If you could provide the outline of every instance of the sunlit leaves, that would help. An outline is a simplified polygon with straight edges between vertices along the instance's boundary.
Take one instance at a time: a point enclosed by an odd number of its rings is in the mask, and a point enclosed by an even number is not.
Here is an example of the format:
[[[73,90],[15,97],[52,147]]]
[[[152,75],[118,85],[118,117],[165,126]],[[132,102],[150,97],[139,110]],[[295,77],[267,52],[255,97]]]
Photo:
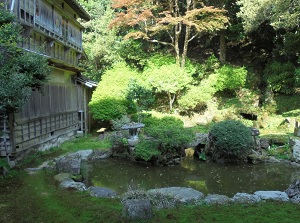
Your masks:
[[[241,5],[240,13],[237,14],[243,19],[244,29],[249,32],[255,29],[264,22],[268,22],[276,29],[282,28],[291,29],[299,26],[300,18],[300,1],[272,0],[258,0],[254,1],[250,0],[239,0],[237,4]]]

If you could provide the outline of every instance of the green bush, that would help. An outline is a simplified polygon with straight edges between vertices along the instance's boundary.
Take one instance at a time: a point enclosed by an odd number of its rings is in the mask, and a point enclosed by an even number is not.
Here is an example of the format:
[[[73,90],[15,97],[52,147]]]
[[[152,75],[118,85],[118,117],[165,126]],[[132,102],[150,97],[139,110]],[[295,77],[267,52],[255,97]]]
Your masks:
[[[274,93],[292,94],[295,93],[295,89],[297,80],[296,72],[295,68],[293,64],[289,62],[287,63],[282,63],[278,62],[274,61],[276,62],[269,63],[264,70],[264,74],[265,78],[271,89]]]
[[[94,119],[99,120],[106,121],[114,119],[118,119],[125,115],[128,107],[128,103],[126,97],[128,90],[128,86],[130,81],[135,79],[137,76],[136,72],[132,70],[123,64],[119,64],[114,68],[106,72],[103,76],[96,89],[93,93],[91,101],[89,105],[92,114]]]
[[[179,152],[180,148],[186,146],[193,138],[193,134],[191,129],[184,128],[182,121],[173,117],[164,117],[159,119],[152,117],[144,120],[145,126],[145,133],[149,136],[153,137],[156,143],[158,143],[158,147],[163,154],[169,153],[175,153]]]
[[[247,72],[247,70],[243,67],[237,67],[230,65],[223,65],[223,66],[216,70],[216,72],[218,76],[218,80],[216,85],[216,89],[219,91],[228,90],[235,90],[241,88],[239,87],[243,87],[246,82]]]
[[[140,158],[146,161],[148,161],[153,157],[158,156],[162,153],[161,152],[158,148],[158,142],[146,140],[143,140],[140,142],[135,146],[134,153],[135,158]]]
[[[217,80],[217,78],[216,74],[211,74],[206,78],[201,81],[199,85],[195,86],[194,85],[189,88],[184,95],[182,95],[178,101],[179,108],[183,111],[193,111],[200,107],[206,106],[207,102],[211,100],[216,92],[216,88],[215,87]]]
[[[223,160],[229,159],[242,158],[250,152],[253,147],[253,141],[250,128],[247,127],[239,121],[231,120],[225,120],[214,125],[209,132],[209,148],[206,149],[212,153],[211,155],[214,160],[221,159],[225,159]]]

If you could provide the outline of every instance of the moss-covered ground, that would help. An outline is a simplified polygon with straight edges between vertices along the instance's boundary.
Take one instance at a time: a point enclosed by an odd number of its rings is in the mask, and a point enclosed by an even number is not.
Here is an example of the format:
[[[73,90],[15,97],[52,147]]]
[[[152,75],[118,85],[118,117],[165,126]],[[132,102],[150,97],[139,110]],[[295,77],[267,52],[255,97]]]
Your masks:
[[[24,171],[19,171],[14,177],[9,177],[1,180],[0,185],[1,190],[0,195],[0,222],[9,223],[36,222],[55,223],[60,222],[65,223],[70,222],[74,223],[97,222],[103,222],[107,223],[114,222],[131,222],[122,216],[122,206],[119,199],[92,198],[87,192],[69,191],[64,189],[60,189],[55,183],[53,179],[53,173],[44,171],[38,172],[34,174],[29,174]],[[244,223],[248,222],[263,223],[290,223],[295,223],[299,222],[300,214],[300,204],[273,202],[264,202],[253,205],[206,206],[182,206],[171,209],[158,210],[154,211],[154,216],[151,220],[137,222],[180,222],[184,223],[201,222],[213,222],[232,223],[239,222]]]

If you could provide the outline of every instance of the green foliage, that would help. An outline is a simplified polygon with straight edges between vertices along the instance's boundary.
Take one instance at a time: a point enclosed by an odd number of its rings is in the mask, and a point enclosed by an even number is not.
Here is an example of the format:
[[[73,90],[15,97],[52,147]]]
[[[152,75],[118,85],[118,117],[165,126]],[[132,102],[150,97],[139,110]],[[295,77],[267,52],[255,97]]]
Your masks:
[[[218,78],[216,74],[211,74],[206,78],[202,79],[202,80],[199,85],[194,86],[194,85],[190,86],[189,88],[184,95],[182,95],[178,101],[179,108],[183,111],[194,111],[198,109],[206,106],[208,102],[212,99],[217,90],[215,88]]]
[[[92,98],[89,104],[91,112],[94,118],[98,120],[107,120],[118,119],[127,113],[128,100],[127,102],[126,97],[128,91],[128,87],[131,80],[135,79],[137,74],[132,70],[122,63],[112,69],[107,71],[103,76],[96,89],[93,93]]]
[[[158,142],[154,141],[145,140],[141,140],[135,147],[134,151],[133,151],[135,158],[140,158],[146,161],[148,161],[152,158],[161,155],[161,151],[158,148]]]
[[[139,85],[135,80],[130,80],[128,88],[128,92],[126,98],[128,100],[129,106],[129,110],[130,108],[133,112],[137,112],[139,122],[141,121],[140,119],[142,116],[141,112],[144,110],[148,110],[155,100],[155,98],[152,91],[143,86]]]
[[[153,117],[149,117],[143,121],[145,124],[145,133],[150,136],[154,138],[156,143],[158,143],[160,151],[164,154],[168,152],[175,152],[179,149],[187,145],[194,137],[193,133],[191,129],[184,128],[182,121],[170,116],[166,116],[160,119]]]
[[[114,12],[111,7],[111,0],[104,0],[100,1],[96,0],[79,0],[91,17],[91,21],[81,21],[81,22],[85,28],[83,35],[83,47],[87,55],[88,59],[83,61],[81,65],[85,67],[86,70],[85,75],[86,76],[97,81],[99,81],[104,73],[108,70],[117,62],[121,60],[117,52],[120,46],[120,40],[116,34],[116,30],[107,28],[108,24],[113,18]]]
[[[209,132],[210,136],[209,137],[212,142],[214,147],[213,152],[213,157],[230,158],[241,158],[248,154],[251,150],[253,146],[253,140],[251,134],[251,130],[239,121],[231,120],[225,120],[214,125]]]
[[[120,47],[118,50],[118,52],[121,57],[126,63],[128,65],[133,68],[135,68],[141,71],[144,69],[147,63],[149,57],[149,53],[148,53],[146,48],[146,44],[143,44],[143,42],[136,40],[125,40],[120,43]]]
[[[284,146],[280,146],[280,147],[276,145],[272,145],[267,151],[268,155],[273,156],[278,159],[283,159],[288,160],[291,156],[291,150],[289,146],[289,144],[285,144]]]
[[[300,49],[300,33],[295,33],[289,32],[284,35],[284,49],[286,54],[290,54],[292,53],[296,54],[298,53],[298,49]]]
[[[118,119],[120,118],[127,113],[127,101],[123,99],[119,99],[111,97],[107,97],[105,98],[101,98],[99,99],[95,102],[91,101],[89,104],[91,113],[92,113],[94,119],[105,121],[109,120]]]
[[[145,70],[151,70],[159,68],[165,65],[172,65],[176,64],[176,61],[173,55],[157,54],[157,53],[151,57],[147,60],[147,64],[145,68]],[[196,65],[194,64],[187,58],[184,69],[186,73],[192,76],[193,75],[198,72]],[[198,69],[202,69],[200,68],[199,68]]]
[[[244,85],[246,81],[247,73],[246,69],[243,67],[236,67],[229,65],[224,65],[220,67],[220,63],[215,56],[211,56],[203,63],[200,66],[198,77],[195,77],[196,80],[195,85],[191,85],[187,91],[182,95],[178,101],[178,105],[182,111],[196,111],[206,106],[209,101],[213,98],[214,94],[218,91],[228,90],[233,91],[238,89]]]
[[[244,0],[240,0],[236,2],[241,6],[238,14],[243,20],[244,29],[249,32],[257,28],[261,23],[267,22],[271,25],[276,29],[284,28],[287,29],[292,29],[299,26],[298,22],[300,17],[300,5],[299,1],[282,1],[260,0],[254,1]]]
[[[296,76],[296,73],[295,68],[293,64],[289,62],[287,63],[283,63],[274,61],[268,64],[267,65],[264,71],[265,78],[271,89],[274,93],[293,94],[295,91],[296,83],[298,76]]]
[[[216,88],[218,91],[227,90],[236,90],[244,86],[244,85],[246,81],[247,74],[247,70],[243,67],[235,67],[231,65],[223,65],[223,66],[216,70],[216,72],[218,76],[217,85],[216,83]]]
[[[20,39],[20,28],[17,24],[13,22],[13,16],[6,14],[9,13],[0,9],[0,113],[7,115],[10,113],[19,111],[29,98],[33,89],[41,90],[43,85],[47,82],[49,73],[50,72],[46,58],[39,55],[24,51],[17,47],[18,42]]]
[[[178,67],[175,63],[170,65],[163,65],[160,67],[154,68],[145,72],[147,72],[146,76],[148,77],[148,81],[153,88],[154,88],[156,92],[161,93],[163,93],[167,95],[169,102],[169,106],[170,112],[173,108],[173,104],[176,99],[181,91],[185,89],[192,81],[192,77],[182,68]]]
[[[115,119],[111,120],[112,124],[112,128],[115,130],[121,130],[121,127],[126,124],[131,122],[130,118],[126,115],[123,115],[121,118],[117,119]]]

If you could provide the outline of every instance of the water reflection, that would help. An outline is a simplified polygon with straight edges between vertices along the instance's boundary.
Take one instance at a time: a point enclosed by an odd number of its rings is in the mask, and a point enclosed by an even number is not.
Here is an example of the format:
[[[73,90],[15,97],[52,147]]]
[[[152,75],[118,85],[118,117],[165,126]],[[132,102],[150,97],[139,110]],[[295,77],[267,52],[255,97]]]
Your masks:
[[[126,160],[109,158],[104,160],[94,161],[90,173],[91,184],[97,186],[110,188],[120,193],[124,193],[130,184],[145,189],[176,186],[189,187],[193,188],[207,194],[211,194],[216,193],[231,196],[238,192],[252,193],[258,190],[285,190],[296,177],[300,177],[300,169],[277,163],[271,164],[262,164],[252,165],[248,164],[240,165],[236,165],[209,163],[202,162],[198,160],[188,159],[182,160],[181,165],[169,167],[163,167],[140,164]]]

